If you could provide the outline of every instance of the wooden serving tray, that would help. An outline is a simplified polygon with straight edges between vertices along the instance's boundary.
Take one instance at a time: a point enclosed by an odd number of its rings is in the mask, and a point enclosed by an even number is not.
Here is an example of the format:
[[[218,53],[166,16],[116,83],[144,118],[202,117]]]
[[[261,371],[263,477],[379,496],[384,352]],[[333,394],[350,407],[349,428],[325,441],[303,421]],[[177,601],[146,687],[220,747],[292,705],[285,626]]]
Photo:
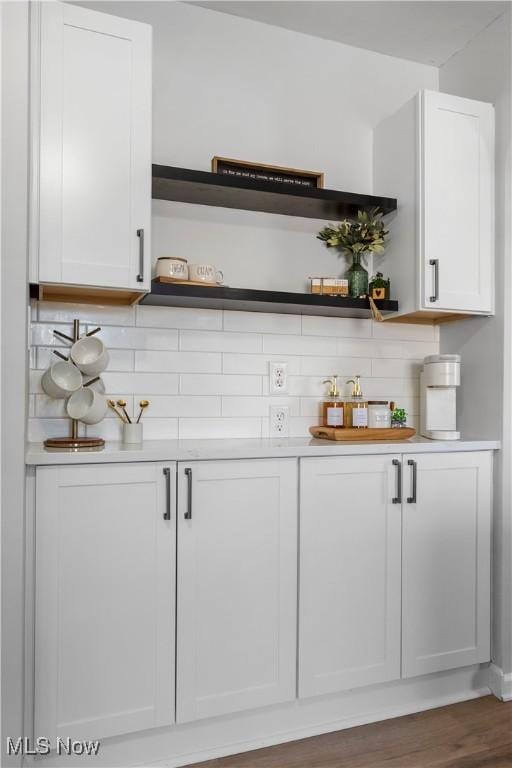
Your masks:
[[[217,287],[222,284],[216,282],[212,283],[201,281],[181,280],[163,276],[159,276],[155,278],[155,282],[166,284],[173,284],[186,285],[208,287]]]
[[[413,437],[416,433],[415,429],[406,427],[400,428],[336,428],[332,427],[312,426],[309,430],[313,438],[337,441],[403,441]]]

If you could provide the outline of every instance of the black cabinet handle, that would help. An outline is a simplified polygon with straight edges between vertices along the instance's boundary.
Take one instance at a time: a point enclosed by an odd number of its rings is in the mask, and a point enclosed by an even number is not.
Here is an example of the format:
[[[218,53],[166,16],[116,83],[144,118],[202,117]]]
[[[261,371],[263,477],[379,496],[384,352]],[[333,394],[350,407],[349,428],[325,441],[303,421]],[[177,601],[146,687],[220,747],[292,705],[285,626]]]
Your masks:
[[[137,229],[137,235],[139,239],[139,273],[137,276],[137,282],[144,282],[144,229]]]
[[[397,471],[396,478],[396,491],[397,495],[392,498],[392,504],[402,504],[402,463],[397,459],[393,459],[392,464],[396,467]]]
[[[415,504],[417,501],[417,462],[409,458],[408,462],[408,466],[412,467],[412,495],[407,498],[407,503],[411,504]]]
[[[185,468],[184,472],[187,477],[188,487],[187,509],[184,515],[184,519],[191,520],[192,518],[192,468]]]
[[[439,259],[430,259],[428,264],[434,268],[434,295],[430,296],[430,302],[436,302],[439,297]]]
[[[170,468],[164,468],[163,473],[166,478],[166,506],[165,511],[163,516],[164,520],[171,520],[171,485]]]

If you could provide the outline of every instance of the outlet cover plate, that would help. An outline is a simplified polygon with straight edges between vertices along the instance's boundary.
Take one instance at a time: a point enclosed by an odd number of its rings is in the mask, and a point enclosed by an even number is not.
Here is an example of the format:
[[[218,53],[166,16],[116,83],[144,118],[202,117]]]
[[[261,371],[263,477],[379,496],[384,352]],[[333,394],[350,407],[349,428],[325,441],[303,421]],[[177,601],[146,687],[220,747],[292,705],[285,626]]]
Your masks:
[[[289,437],[289,406],[274,405],[270,405],[270,431],[269,433],[271,438],[285,438]]]
[[[270,361],[269,366],[269,373],[270,377],[269,382],[269,390],[271,394],[288,394],[288,382],[287,363]]]

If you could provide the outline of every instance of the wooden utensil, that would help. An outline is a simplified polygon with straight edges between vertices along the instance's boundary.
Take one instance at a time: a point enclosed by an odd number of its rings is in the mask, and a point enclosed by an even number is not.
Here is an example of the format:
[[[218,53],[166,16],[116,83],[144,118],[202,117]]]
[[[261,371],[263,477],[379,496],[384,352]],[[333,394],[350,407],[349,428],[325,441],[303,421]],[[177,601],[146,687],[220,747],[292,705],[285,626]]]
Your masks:
[[[148,407],[149,405],[149,401],[145,400],[141,400],[139,403],[140,409],[140,411],[136,421],[137,425],[139,423],[144,409]]]
[[[120,407],[125,416],[127,420],[127,423],[132,423],[132,422],[126,410],[127,401],[120,399],[117,402],[117,406]]]
[[[123,423],[123,424],[127,423],[125,419],[121,413],[117,410],[115,402],[112,400],[108,400],[107,402],[109,407],[112,409]]]

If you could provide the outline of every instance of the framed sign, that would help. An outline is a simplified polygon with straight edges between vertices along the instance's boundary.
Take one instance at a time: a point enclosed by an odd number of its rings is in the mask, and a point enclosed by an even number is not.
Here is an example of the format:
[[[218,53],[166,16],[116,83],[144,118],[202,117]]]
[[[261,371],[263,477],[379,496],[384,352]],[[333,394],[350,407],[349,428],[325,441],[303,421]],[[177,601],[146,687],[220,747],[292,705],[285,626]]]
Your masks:
[[[212,172],[227,176],[242,178],[250,178],[256,180],[309,188],[324,188],[324,177],[323,173],[250,162],[215,156],[212,160]]]

